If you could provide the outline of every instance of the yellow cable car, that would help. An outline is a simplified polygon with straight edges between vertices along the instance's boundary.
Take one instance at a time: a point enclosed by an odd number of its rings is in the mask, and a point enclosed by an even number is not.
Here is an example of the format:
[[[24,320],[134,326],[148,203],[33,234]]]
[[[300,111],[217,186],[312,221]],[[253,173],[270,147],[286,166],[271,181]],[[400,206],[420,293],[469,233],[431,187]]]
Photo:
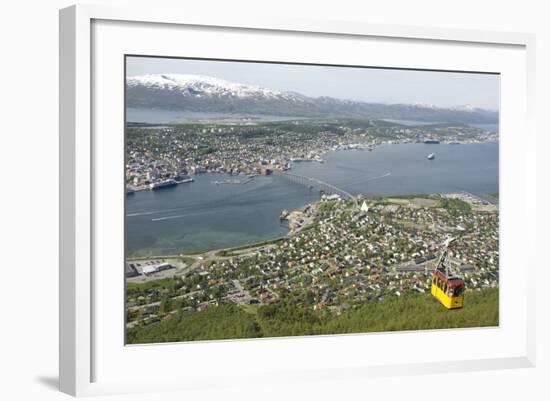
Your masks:
[[[463,280],[458,277],[449,274],[449,270],[446,262],[448,249],[449,244],[455,239],[449,238],[444,243],[444,250],[432,274],[432,278],[431,293],[442,305],[448,309],[453,309],[462,308],[464,304],[464,298],[465,284]]]
[[[439,271],[437,270],[432,273],[433,274],[431,290],[431,294],[445,307],[448,309],[462,308],[464,304],[464,281],[456,277],[447,278]]]

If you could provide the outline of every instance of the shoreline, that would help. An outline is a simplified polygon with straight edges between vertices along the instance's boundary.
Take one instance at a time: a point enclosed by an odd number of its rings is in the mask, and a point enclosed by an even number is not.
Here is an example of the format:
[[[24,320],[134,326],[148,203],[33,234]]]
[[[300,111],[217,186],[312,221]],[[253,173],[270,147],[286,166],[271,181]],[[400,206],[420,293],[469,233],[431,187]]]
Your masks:
[[[309,158],[305,158],[287,157],[291,166],[295,163],[311,163],[309,162],[326,163],[321,157],[333,152],[350,151],[375,151],[378,146],[411,145],[428,145],[433,146],[444,145],[453,146],[464,145],[487,144],[491,143],[498,144],[500,139],[496,139],[477,140],[455,141],[457,140],[442,141],[432,144],[428,144],[423,141],[415,141],[409,140],[393,141],[391,140],[372,143],[356,143],[342,144],[332,148],[326,149],[315,149],[310,151],[311,154],[316,156]],[[232,177],[237,177],[248,176],[252,174],[256,176],[261,176],[261,174],[248,172],[242,172],[236,175],[226,171],[219,171],[207,170],[200,173],[195,173],[190,176],[205,174],[209,174],[226,175]],[[152,191],[150,184],[144,185],[132,185],[126,184],[126,196],[132,196],[135,192]],[[193,179],[177,182],[175,186],[182,184],[192,184]],[[275,170],[283,170],[270,165],[268,168]],[[292,171],[292,166],[287,170]]]
[[[201,262],[207,260],[208,257],[213,255],[217,258],[221,258],[225,259],[244,255],[248,253],[262,249],[262,248],[274,245],[282,240],[290,238],[311,227],[315,223],[315,219],[310,217],[297,227],[292,228],[296,221],[302,219],[306,211],[314,213],[323,202],[327,202],[320,198],[318,201],[307,204],[297,209],[290,211],[285,218],[289,224],[287,235],[252,243],[223,248],[216,248],[187,253],[181,253],[169,255],[131,256],[125,258],[125,262],[147,261],[161,259],[179,259],[188,258],[195,259],[195,262]],[[479,203],[478,210],[493,211],[493,207],[498,212],[498,204],[492,203],[480,196],[464,191],[460,192],[421,194],[378,196],[368,197],[362,196],[357,200],[366,201],[385,200],[392,204],[398,204],[402,201],[412,201],[425,199],[434,200],[433,197],[450,198],[455,198],[461,195],[465,199],[470,198],[471,204]],[[158,277],[148,277],[147,281],[158,279]],[[493,197],[491,194],[486,195]]]

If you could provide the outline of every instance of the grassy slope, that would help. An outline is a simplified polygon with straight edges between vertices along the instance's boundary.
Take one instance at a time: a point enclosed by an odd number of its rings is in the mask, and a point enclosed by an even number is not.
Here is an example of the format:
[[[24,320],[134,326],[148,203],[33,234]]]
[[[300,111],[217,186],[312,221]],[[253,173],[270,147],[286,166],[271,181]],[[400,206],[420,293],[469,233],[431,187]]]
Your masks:
[[[270,313],[261,313],[264,307],[260,307],[257,314],[249,313],[234,305],[224,305],[201,312],[182,313],[153,326],[128,330],[128,343],[166,342],[196,340],[207,340],[325,334],[356,333],[387,331],[495,326],[499,325],[498,300],[498,288],[466,293],[465,308],[458,310],[447,311],[429,295],[415,294],[392,298],[377,302],[369,302],[358,308],[345,312],[341,315],[313,312],[311,308],[283,307],[276,306],[266,310]]]
[[[133,343],[170,342],[192,340],[214,340],[234,338],[243,338],[260,337],[260,332],[253,316],[244,312],[234,305],[224,305],[219,307],[208,309],[202,312],[194,313],[182,313],[163,321],[159,324],[137,329],[127,330],[127,343]]]

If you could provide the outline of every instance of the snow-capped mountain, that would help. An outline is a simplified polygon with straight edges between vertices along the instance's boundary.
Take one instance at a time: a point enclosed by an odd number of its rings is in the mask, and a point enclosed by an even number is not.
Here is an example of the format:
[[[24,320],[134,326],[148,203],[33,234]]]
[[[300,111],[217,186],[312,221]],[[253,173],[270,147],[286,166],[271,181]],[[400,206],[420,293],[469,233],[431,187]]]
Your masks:
[[[231,82],[210,76],[179,74],[152,74],[148,75],[128,77],[126,85],[126,99],[128,107],[143,108],[150,108],[204,112],[275,115],[302,117],[347,117],[448,122],[477,123],[490,123],[498,121],[498,113],[474,108],[462,109],[445,109],[430,105],[368,103],[324,97],[313,98],[296,93]]]
[[[161,74],[159,75],[147,75],[131,77],[127,79],[127,87],[130,88],[141,86],[156,90],[168,90],[177,92],[186,97],[220,97],[246,99],[255,98],[280,99],[301,101],[302,97],[299,95],[256,86],[230,82],[225,80],[208,76],[180,74]]]

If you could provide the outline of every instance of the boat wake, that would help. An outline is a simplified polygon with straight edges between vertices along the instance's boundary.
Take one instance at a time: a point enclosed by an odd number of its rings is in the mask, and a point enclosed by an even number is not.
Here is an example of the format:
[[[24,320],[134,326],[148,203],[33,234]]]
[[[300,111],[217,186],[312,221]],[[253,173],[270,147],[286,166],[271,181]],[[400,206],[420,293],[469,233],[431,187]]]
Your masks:
[[[126,217],[136,217],[150,215],[162,213],[173,212],[180,210],[182,209],[168,209],[166,210],[162,210],[143,212],[138,212],[130,213],[126,214]]]
[[[198,216],[207,214],[222,213],[228,213],[235,209],[234,208],[228,207],[229,208],[224,208],[211,210],[207,210],[199,212],[182,214],[153,218],[152,217],[151,221],[154,222],[169,220],[178,219],[186,217]]]
[[[379,176],[372,177],[364,180],[348,183],[344,184],[347,186],[352,185],[357,185],[372,181],[380,179],[387,177],[391,175],[391,171],[386,173]]]
[[[391,175],[391,172],[388,172],[384,174],[376,177],[373,177],[365,181],[365,182],[374,180],[383,178],[387,177]]]
[[[154,218],[150,220],[154,222],[158,221],[162,221],[176,219],[193,216],[202,215],[209,213],[210,212],[201,212],[199,213],[193,213],[178,215]]]

